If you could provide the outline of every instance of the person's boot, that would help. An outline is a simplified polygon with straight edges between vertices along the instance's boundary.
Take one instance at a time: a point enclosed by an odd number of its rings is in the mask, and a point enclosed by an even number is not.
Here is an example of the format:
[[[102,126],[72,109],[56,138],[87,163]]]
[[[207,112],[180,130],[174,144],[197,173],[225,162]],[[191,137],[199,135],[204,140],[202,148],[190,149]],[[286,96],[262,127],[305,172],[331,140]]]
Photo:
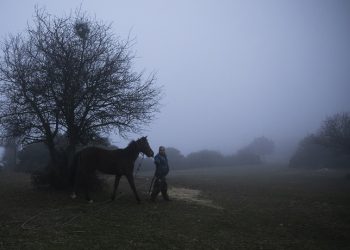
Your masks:
[[[163,199],[166,201],[171,201],[167,193],[168,192],[162,192]]]

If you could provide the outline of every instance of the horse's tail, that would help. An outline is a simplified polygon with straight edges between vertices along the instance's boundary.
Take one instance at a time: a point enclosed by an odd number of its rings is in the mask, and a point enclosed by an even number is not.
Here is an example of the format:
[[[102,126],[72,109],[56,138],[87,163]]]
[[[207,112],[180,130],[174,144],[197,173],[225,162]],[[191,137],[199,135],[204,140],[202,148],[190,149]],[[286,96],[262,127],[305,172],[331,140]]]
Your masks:
[[[79,152],[75,154],[72,161],[70,165],[70,182],[72,187],[74,187],[76,184],[77,174],[79,166],[80,158],[80,152]]]

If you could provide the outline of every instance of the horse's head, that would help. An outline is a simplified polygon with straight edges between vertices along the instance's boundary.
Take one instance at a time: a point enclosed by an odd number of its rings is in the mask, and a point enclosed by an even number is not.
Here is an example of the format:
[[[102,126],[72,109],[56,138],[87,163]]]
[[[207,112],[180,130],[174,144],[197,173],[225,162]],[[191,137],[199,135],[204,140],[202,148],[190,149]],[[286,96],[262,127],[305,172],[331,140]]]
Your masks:
[[[153,157],[154,155],[154,153],[150,146],[148,142],[147,137],[143,137],[141,138],[136,141],[139,151],[143,153],[148,157]]]

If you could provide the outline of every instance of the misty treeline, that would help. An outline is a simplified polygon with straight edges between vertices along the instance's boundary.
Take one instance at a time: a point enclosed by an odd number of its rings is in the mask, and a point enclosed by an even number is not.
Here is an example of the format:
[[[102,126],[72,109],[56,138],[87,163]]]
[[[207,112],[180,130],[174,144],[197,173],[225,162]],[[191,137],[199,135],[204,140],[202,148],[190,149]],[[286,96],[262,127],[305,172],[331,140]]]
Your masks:
[[[328,118],[322,123],[318,132],[307,136],[301,140],[295,153],[290,160],[290,167],[299,168],[308,168],[312,169],[329,168],[350,168],[350,113],[338,113]]]
[[[265,161],[266,156],[272,154],[275,149],[275,145],[273,141],[263,136],[256,138],[250,143],[237,151],[237,152],[230,155],[224,155],[217,151],[209,150],[202,150],[197,152],[193,152],[185,156],[177,149],[171,147],[166,149],[167,155],[169,160],[169,164],[175,169],[187,169],[191,168],[212,167],[222,167],[220,166],[231,167],[240,165],[261,164]],[[152,165],[152,161],[148,160],[147,159],[145,165]]]
[[[79,10],[67,16],[61,17],[52,16],[43,9],[36,8],[32,23],[28,24],[26,31],[17,35],[11,35],[2,42],[0,62],[0,134],[3,144],[13,148],[12,154],[16,154],[18,147],[23,147],[22,154],[29,148],[36,152],[38,161],[50,160],[45,173],[50,179],[52,184],[58,186],[68,185],[70,172],[69,167],[77,149],[87,145],[93,144],[112,132],[122,136],[129,132],[139,132],[142,127],[151,121],[158,109],[161,96],[161,88],[156,85],[154,73],[147,76],[142,72],[137,72],[132,69],[135,56],[132,51],[132,39],[123,40],[114,34],[110,26],[88,16]],[[45,156],[41,156],[43,149],[47,150]]]
[[[185,157],[178,149],[171,147],[166,148],[166,151],[171,167],[175,169],[184,169],[206,167],[215,167],[226,166],[228,167],[240,165],[259,164],[263,163],[266,156],[273,153],[275,145],[273,141],[264,137],[258,137],[246,146],[231,155],[225,156],[216,151],[208,150],[203,150],[191,153]],[[17,171],[35,174],[43,170],[50,160],[49,153],[44,143],[35,143],[27,146],[17,152],[17,163],[11,167]],[[144,159],[140,156],[136,164],[135,169],[137,169],[140,162],[142,162],[142,170],[147,170],[154,169],[154,164],[152,159],[144,158]],[[90,145],[103,147],[111,149],[117,147],[112,145],[111,145],[107,138],[100,138],[99,140],[91,141]],[[13,161],[13,153],[14,151],[9,144],[5,149],[4,158],[5,161],[9,162]],[[66,138],[62,136],[58,136],[57,147],[63,150],[68,143]]]
[[[167,155],[169,162],[170,168],[175,170],[178,169],[208,168],[223,167],[232,167],[237,166],[259,164],[263,163],[261,156],[254,153],[249,152],[245,151],[240,151],[234,154],[226,156],[217,151],[209,150],[203,150],[191,153],[185,157],[178,149],[171,147],[166,148]],[[147,170],[154,169],[154,164],[152,159],[139,159],[139,163],[142,162],[142,169]]]

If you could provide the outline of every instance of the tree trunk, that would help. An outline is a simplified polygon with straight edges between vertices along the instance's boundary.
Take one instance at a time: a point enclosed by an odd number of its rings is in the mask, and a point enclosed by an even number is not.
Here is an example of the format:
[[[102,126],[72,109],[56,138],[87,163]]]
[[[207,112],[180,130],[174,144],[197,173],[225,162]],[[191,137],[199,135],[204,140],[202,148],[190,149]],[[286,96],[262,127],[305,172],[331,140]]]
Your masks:
[[[70,182],[69,180],[70,175],[67,166],[66,156],[62,153],[58,152],[54,143],[52,139],[51,141],[50,141],[46,143],[49,151],[50,157],[50,162],[48,165],[48,173],[47,171],[48,177],[48,181],[50,185],[51,186],[59,189],[66,188],[68,187]]]

